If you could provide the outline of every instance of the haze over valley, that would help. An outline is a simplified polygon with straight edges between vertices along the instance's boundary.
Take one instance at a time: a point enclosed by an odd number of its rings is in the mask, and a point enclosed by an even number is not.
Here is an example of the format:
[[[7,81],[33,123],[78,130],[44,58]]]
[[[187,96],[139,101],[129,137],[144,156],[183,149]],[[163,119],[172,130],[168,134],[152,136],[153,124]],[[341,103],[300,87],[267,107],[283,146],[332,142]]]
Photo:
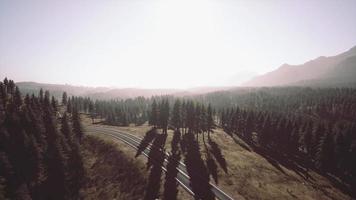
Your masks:
[[[65,91],[72,95],[88,96],[94,99],[113,99],[117,98],[121,99],[130,98],[141,96],[148,97],[156,95],[163,95],[186,96],[196,95],[225,90],[231,90],[246,87],[260,87],[283,86],[296,86],[319,87],[356,87],[356,46],[349,50],[337,55],[328,57],[322,56],[307,62],[301,65],[292,65],[284,64],[275,70],[259,76],[254,77],[247,81],[239,85],[223,86],[208,86],[182,89],[172,88],[158,88],[154,89],[136,88],[102,87],[90,87],[61,84],[50,84],[31,82],[18,82],[17,84],[22,91],[28,93],[37,93],[40,89],[49,90],[58,97]]]

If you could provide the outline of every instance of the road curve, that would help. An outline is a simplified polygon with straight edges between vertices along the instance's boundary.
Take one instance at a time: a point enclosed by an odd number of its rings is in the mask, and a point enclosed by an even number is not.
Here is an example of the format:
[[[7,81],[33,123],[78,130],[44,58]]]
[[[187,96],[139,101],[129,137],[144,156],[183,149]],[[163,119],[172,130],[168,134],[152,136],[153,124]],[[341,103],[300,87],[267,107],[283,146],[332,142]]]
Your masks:
[[[142,139],[136,136],[126,132],[120,131],[116,129],[112,128],[108,128],[100,126],[91,125],[85,127],[86,133],[93,134],[103,134],[114,138],[118,140],[122,141],[136,150]],[[194,195],[190,186],[190,178],[186,170],[186,167],[184,163],[180,162],[178,168],[177,166],[178,172],[176,179],[181,186],[189,193],[192,195]],[[220,189],[215,185],[211,183],[210,182],[211,189],[217,199],[222,200],[232,200],[234,199]],[[167,153],[166,152],[166,157],[163,164],[162,168],[165,172],[167,171],[166,166],[168,162],[167,158],[169,154]],[[150,147],[148,147],[141,153],[145,156],[148,157],[148,152],[149,154]],[[245,199],[242,197],[238,199]]]

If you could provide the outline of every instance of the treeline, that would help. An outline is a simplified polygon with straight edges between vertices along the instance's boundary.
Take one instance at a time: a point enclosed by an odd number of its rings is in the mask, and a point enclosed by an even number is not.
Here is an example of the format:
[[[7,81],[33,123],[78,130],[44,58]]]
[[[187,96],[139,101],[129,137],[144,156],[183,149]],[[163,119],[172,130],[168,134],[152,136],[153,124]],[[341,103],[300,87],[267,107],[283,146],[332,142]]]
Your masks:
[[[95,118],[99,118],[104,119],[104,123],[111,125],[126,126],[132,123],[136,125],[141,125],[147,121],[148,121],[148,113],[149,107],[151,100],[143,97],[137,97],[132,99],[120,100],[112,100],[108,101],[100,100],[96,100],[94,101],[87,97],[67,97],[67,93],[63,93],[62,99],[62,103],[67,106],[68,113],[74,105],[79,111],[90,114],[94,122]]]
[[[205,105],[209,104],[216,110],[228,109],[235,107],[250,110],[278,113],[284,115],[297,115],[309,118],[321,118],[321,119],[335,122],[341,119],[351,121],[356,119],[356,88],[317,88],[295,87],[281,87],[279,88],[241,88],[233,90],[217,92],[201,95],[179,98],[184,101],[193,101]],[[168,100],[169,104],[173,105],[177,98],[170,96],[154,96],[150,98],[139,97],[132,99],[104,101],[93,101],[87,98],[80,97],[76,102],[83,102],[77,106],[97,117],[104,119],[107,124],[118,125],[125,125],[133,123],[137,125],[140,125],[149,119],[150,112],[153,101],[161,101],[164,99]]]
[[[210,138],[210,134],[215,127],[214,116],[214,111],[210,105],[207,106],[203,104],[190,100],[186,100],[176,99],[172,108],[170,108],[168,99],[162,99],[159,103],[154,99],[151,107],[151,111],[149,117],[149,124],[155,127],[163,129],[163,133],[167,133],[168,127],[172,129],[181,133],[190,133],[195,134],[198,139],[199,134],[200,135],[204,136],[206,132]]]
[[[79,190],[83,180],[84,171],[79,147],[82,136],[82,130],[79,115],[75,108],[70,116],[65,113],[61,115],[57,112],[58,108],[58,104],[55,98],[51,97],[48,91],[44,92],[41,90],[38,96],[28,94],[23,98],[18,88],[13,81],[5,78],[3,82],[0,82],[0,197],[7,199],[78,199],[79,195]]]
[[[336,120],[341,119],[354,120],[356,117],[356,88],[319,88],[297,87],[272,87],[270,88],[243,88],[227,91],[216,92],[194,97],[195,100],[204,103],[210,103],[215,109],[219,110],[231,108],[236,106],[245,109],[249,109],[261,111],[268,111],[277,113],[300,114],[305,114],[312,117],[315,116],[323,118],[328,117]]]

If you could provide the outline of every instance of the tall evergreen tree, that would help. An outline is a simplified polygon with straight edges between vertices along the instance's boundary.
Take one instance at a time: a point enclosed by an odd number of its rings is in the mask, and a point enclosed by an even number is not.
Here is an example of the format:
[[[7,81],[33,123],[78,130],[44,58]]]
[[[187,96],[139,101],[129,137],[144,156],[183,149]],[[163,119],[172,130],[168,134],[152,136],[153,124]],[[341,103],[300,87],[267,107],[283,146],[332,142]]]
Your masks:
[[[171,124],[176,130],[182,127],[182,120],[181,101],[178,99],[177,99],[174,104],[172,113]]]
[[[82,126],[80,120],[80,116],[77,110],[78,109],[74,109],[72,117],[73,131],[73,132],[75,136],[75,137],[80,144],[82,141],[83,135],[83,131]]]
[[[168,125],[169,117],[169,103],[167,98],[166,100],[162,100],[161,104],[160,102],[159,114],[159,123],[162,129],[164,134],[167,134]]]
[[[18,107],[19,107],[21,106],[23,102],[22,97],[20,93],[20,91],[18,87],[15,87],[15,91],[13,100],[15,105]]]
[[[48,175],[46,182],[47,199],[65,199],[67,195],[66,178],[65,170],[66,158],[63,149],[61,145],[61,139],[59,134],[58,134],[54,119],[53,118],[51,110],[48,107],[45,111],[44,119],[48,146],[46,154],[46,160]]]
[[[334,162],[334,141],[332,136],[330,132],[326,132],[320,141],[317,152],[316,157],[316,163],[318,168],[324,171],[331,171],[333,168],[335,163]]]
[[[210,138],[210,133],[212,133],[216,126],[214,121],[213,110],[211,106],[211,104],[209,104],[207,110],[207,130],[209,140]]]
[[[72,102],[71,99],[68,99],[67,104],[67,110],[66,111],[71,114],[72,114],[73,108]]]
[[[56,99],[55,99],[53,95],[51,99],[51,104],[54,111],[57,112],[58,108],[57,109],[57,105],[58,107]]]
[[[44,97],[43,89],[41,88],[39,92],[39,99],[42,104]]]
[[[149,124],[155,127],[158,125],[158,113],[159,115],[158,106],[156,101],[154,98],[151,108],[151,110]]]
[[[67,94],[66,92],[63,92],[62,97],[62,105],[67,105],[68,100],[67,97],[68,99]]]

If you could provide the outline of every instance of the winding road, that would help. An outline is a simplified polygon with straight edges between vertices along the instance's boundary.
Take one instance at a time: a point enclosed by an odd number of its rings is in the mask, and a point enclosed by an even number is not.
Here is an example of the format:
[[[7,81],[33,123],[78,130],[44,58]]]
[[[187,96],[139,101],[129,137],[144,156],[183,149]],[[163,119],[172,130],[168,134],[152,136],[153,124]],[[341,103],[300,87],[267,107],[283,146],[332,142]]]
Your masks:
[[[101,134],[109,136],[113,138],[122,141],[136,150],[142,139],[136,136],[126,132],[120,131],[116,129],[112,128],[93,125],[88,125],[90,126],[85,126],[85,131],[89,134]],[[186,170],[185,163],[179,162],[178,168],[178,173],[176,179],[179,184],[190,194],[194,196],[194,194],[190,186],[190,178]],[[217,199],[222,200],[233,200],[233,198],[224,192],[212,183],[210,183],[211,189]],[[167,153],[162,167],[163,171],[167,172],[166,166],[168,162],[168,158],[169,154]],[[147,157],[151,147],[147,147],[142,153],[143,155]],[[238,199],[244,199],[243,197]]]

